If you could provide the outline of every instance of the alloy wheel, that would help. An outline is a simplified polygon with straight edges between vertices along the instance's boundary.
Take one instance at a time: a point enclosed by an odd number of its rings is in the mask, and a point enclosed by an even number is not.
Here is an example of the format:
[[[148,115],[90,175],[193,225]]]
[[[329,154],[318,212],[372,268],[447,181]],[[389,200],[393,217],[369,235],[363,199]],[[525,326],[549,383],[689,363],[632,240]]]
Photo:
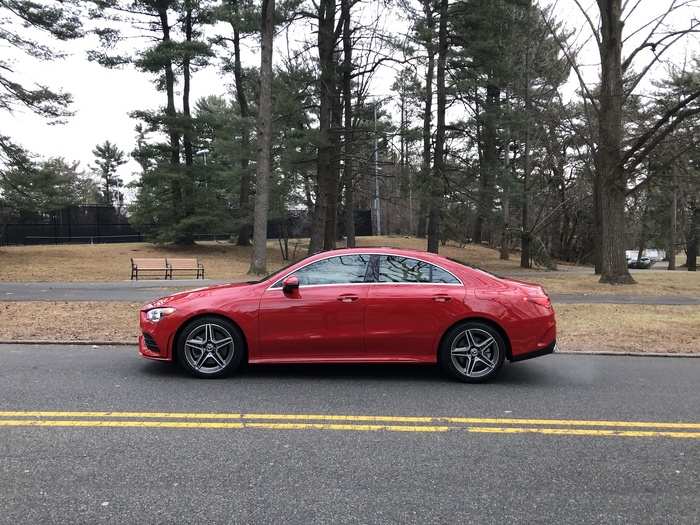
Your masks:
[[[498,343],[494,337],[486,331],[478,328],[469,328],[460,333],[453,339],[450,351],[450,356],[455,369],[465,377],[478,378],[488,375],[498,366],[500,353],[500,349]]]
[[[196,327],[190,331],[185,340],[184,355],[188,363],[194,370],[203,374],[214,374],[224,370],[234,357],[236,351],[233,337],[225,327],[214,323],[207,323]]]

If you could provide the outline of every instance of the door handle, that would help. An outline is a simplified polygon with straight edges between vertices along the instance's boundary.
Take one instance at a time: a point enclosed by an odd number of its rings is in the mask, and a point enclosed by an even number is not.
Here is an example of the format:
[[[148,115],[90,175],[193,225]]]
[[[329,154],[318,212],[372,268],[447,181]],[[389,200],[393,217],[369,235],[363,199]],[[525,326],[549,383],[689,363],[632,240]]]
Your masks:
[[[353,294],[344,294],[339,296],[338,295],[337,299],[342,302],[348,303],[353,302],[358,300],[358,296]]]
[[[436,302],[447,302],[451,300],[451,296],[444,294],[438,294],[433,296],[433,300]]]

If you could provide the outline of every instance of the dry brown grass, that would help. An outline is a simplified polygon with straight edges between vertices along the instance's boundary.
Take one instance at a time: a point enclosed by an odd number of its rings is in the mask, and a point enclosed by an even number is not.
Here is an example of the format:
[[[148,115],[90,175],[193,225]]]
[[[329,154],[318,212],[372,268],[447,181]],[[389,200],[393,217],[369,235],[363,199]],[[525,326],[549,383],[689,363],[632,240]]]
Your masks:
[[[115,341],[136,342],[138,333],[138,312],[141,304],[136,303],[69,302],[49,302],[34,301],[30,302],[0,302],[0,340],[48,340],[60,342],[95,341]]]
[[[244,280],[249,266],[251,248],[236,246],[226,242],[203,242],[191,247],[159,246],[143,243],[85,245],[16,246],[0,248],[0,281],[111,281],[128,280],[130,273],[129,258],[134,257],[197,257],[204,263],[207,278],[226,280]],[[516,278],[542,284],[551,293],[611,293],[641,295],[700,295],[700,273],[686,272],[640,271],[633,273],[639,284],[635,286],[613,286],[600,284],[589,268],[561,265],[558,273],[539,270],[525,271],[519,268],[517,255],[506,261],[500,261],[498,251],[481,246],[469,245],[462,248],[454,245],[440,247],[440,253],[499,274],[516,273]],[[378,237],[361,237],[357,239],[359,246],[385,246],[421,250],[426,248],[426,240],[400,236],[382,236]],[[271,272],[283,265],[277,241],[268,241],[268,265]],[[290,253],[296,248],[296,258],[305,255],[308,241],[290,241]]]
[[[558,272],[534,273],[518,278],[539,283],[550,293],[616,294],[639,295],[678,295],[687,296],[700,295],[700,273],[696,272],[678,271],[673,272],[665,271],[638,271],[633,273],[633,277],[637,281],[637,285],[614,286],[597,282],[599,277],[591,273],[566,272]]]
[[[167,246],[158,246],[146,243],[134,243],[87,245],[19,246],[0,248],[0,281],[111,281],[128,280],[130,276],[130,258],[143,257],[198,257],[204,265],[207,278],[218,279],[239,279],[244,277],[249,267],[251,247],[239,247],[229,243],[203,242],[189,247]],[[279,267],[282,263],[279,249],[269,242],[269,263],[272,268]]]
[[[560,305],[556,309],[558,319],[559,343],[564,350],[625,351],[683,353],[700,353],[700,309],[693,306],[603,305]],[[0,302],[0,340],[101,341],[135,342],[138,334],[138,304],[119,303],[71,302]]]
[[[602,350],[673,353],[700,353],[700,309],[696,306],[622,305],[600,304],[596,305],[560,305],[555,307],[558,321],[558,340],[564,350]]]
[[[158,246],[146,243],[103,244],[93,245],[57,245],[4,247],[0,249],[0,281],[24,282],[29,281],[112,281],[130,279],[130,257],[198,257],[204,264],[207,278],[238,280],[244,279],[250,263],[251,247],[239,247],[226,242],[202,242],[190,247]],[[459,258],[473,264],[500,271],[517,269],[517,261],[500,261],[496,251],[481,246],[468,246],[462,249],[454,246],[445,246],[441,251],[444,255]],[[425,240],[410,237],[358,237],[358,246],[389,246],[425,250]],[[277,241],[268,241],[268,265],[271,271],[281,267],[283,263]],[[296,244],[296,259],[306,255],[308,240],[290,241],[290,256]]]

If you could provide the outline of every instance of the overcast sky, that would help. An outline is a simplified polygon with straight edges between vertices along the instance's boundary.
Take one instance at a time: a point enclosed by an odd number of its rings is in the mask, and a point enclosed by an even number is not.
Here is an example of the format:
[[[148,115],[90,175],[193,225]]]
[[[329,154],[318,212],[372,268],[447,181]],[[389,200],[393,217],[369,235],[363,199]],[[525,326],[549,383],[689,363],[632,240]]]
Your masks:
[[[128,153],[134,148],[134,127],[136,123],[127,113],[136,109],[152,109],[163,105],[164,94],[156,91],[149,75],[137,72],[131,68],[109,70],[86,60],[86,51],[95,43],[88,39],[79,41],[63,44],[60,48],[69,54],[65,59],[54,62],[42,62],[24,57],[15,64],[19,79],[27,84],[34,81],[67,91],[73,95],[75,115],[62,125],[49,125],[42,119],[26,111],[18,111],[11,115],[3,114],[2,131],[31,151],[42,156],[61,156],[69,160],[79,160],[84,169],[93,163],[92,149],[97,144],[109,139]],[[207,95],[229,95],[231,79],[220,77],[215,66],[194,74],[192,85],[192,101]],[[573,29],[582,29],[583,41],[590,32],[585,30],[585,20],[576,9],[574,0],[561,0],[554,2],[556,16]],[[673,0],[642,0],[642,4],[626,24],[626,30],[637,27],[651,19]],[[694,39],[676,49],[673,55],[675,60],[682,60],[684,54],[698,54],[698,40]],[[246,45],[245,62],[252,65],[259,61],[255,39],[250,39]],[[694,9],[675,16],[671,23],[687,25],[691,17],[700,17],[700,10]],[[392,70],[386,69],[379,74],[378,88],[387,92],[393,74]],[[131,181],[139,166],[132,161],[122,168],[121,177]],[[584,61],[595,66],[597,56],[594,48],[589,46]],[[595,13],[595,0],[583,0],[582,4],[589,7],[589,12]],[[291,37],[292,41],[303,37],[299,32],[309,34],[309,28],[299,29]],[[283,44],[284,38],[279,38],[278,46]],[[576,83],[572,77],[571,84],[572,90]],[[593,66],[589,73],[596,74]],[[392,30],[396,30],[396,24],[392,24]]]

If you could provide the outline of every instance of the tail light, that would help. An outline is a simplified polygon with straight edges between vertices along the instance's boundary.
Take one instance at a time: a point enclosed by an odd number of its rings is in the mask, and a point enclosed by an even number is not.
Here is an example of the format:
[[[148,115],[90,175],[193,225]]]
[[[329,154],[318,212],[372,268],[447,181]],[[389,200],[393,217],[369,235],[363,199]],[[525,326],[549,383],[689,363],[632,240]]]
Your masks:
[[[548,296],[529,296],[524,299],[527,301],[534,303],[547,309],[551,309],[551,302]]]

